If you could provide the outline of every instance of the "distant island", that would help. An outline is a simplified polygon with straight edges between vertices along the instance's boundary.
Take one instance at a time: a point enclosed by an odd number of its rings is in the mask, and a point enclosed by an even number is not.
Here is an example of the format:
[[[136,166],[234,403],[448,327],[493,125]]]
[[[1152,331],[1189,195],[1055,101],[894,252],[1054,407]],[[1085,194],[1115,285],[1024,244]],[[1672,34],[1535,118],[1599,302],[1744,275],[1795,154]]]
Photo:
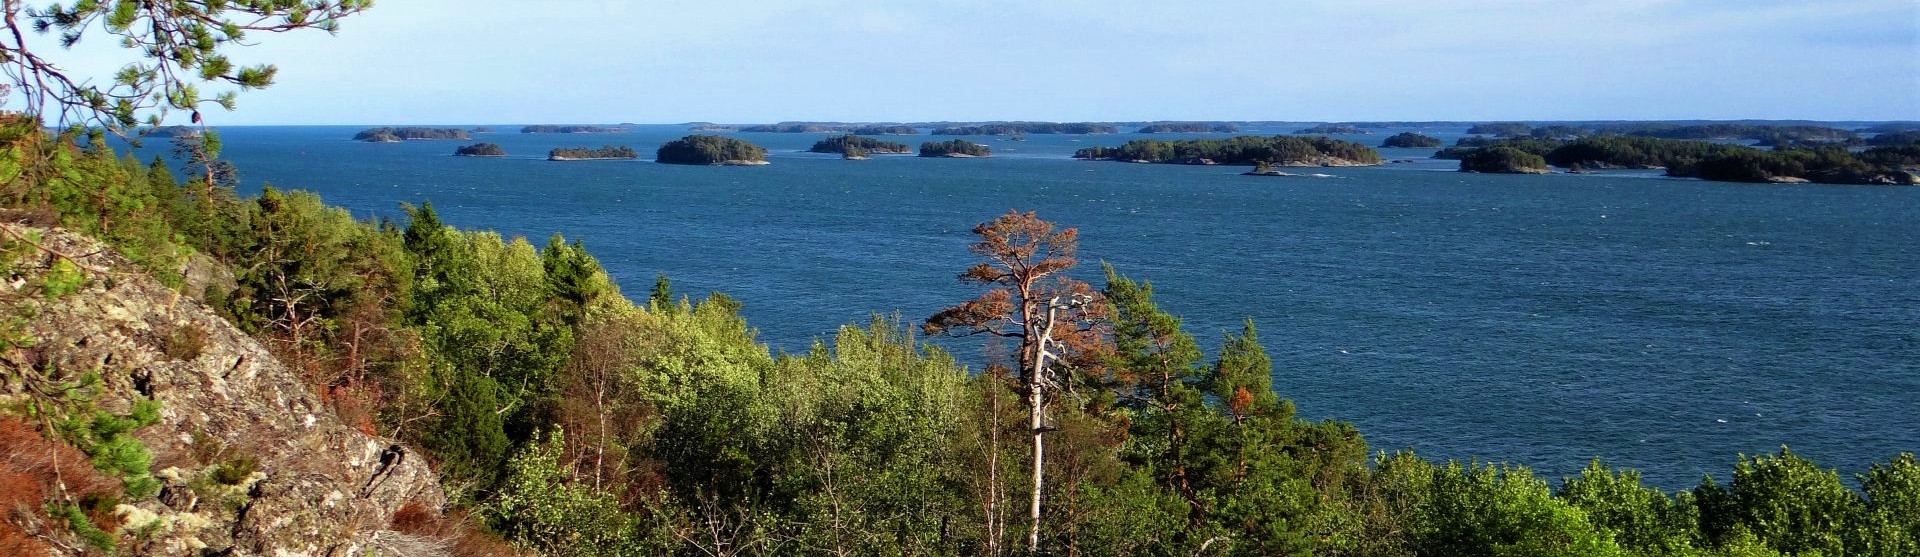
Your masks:
[[[738,129],[742,132],[765,133],[830,133],[844,131],[846,126],[818,123],[794,122],[784,122],[775,124],[746,126]]]
[[[1499,136],[1506,137],[1515,137],[1526,136],[1531,133],[1532,127],[1526,123],[1508,122],[1499,122],[1495,123],[1485,123],[1477,124],[1469,128],[1466,133],[1470,134]]]
[[[740,166],[769,164],[765,160],[765,149],[744,140],[720,136],[695,134],[668,142],[657,149],[656,162],[670,164],[695,165],[721,165]]]
[[[740,131],[738,126],[707,123],[697,123],[689,126],[687,130],[698,132],[731,132]]]
[[[986,145],[975,143],[961,139],[955,139],[948,141],[931,141],[922,143],[918,153],[918,157],[936,157],[959,158],[986,157],[991,156],[991,149]]]
[[[1154,133],[1235,133],[1241,130],[1236,125],[1224,123],[1194,122],[1168,122],[1151,124],[1138,128],[1137,133],[1149,134]]]
[[[808,151],[820,153],[843,154],[849,152],[849,148],[857,149],[862,156],[868,153],[897,154],[913,154],[912,148],[905,144],[880,140],[849,134],[830,137],[816,142]]]
[[[613,160],[624,160],[637,159],[638,155],[636,151],[627,145],[616,146],[609,145],[597,149],[591,148],[557,148],[550,151],[548,160],[553,161]]]
[[[866,125],[852,128],[848,131],[856,135],[915,135],[919,134],[919,130],[911,126],[901,125]]]
[[[138,133],[139,137],[169,138],[174,137],[191,138],[198,137],[201,133],[200,128],[192,126],[175,125],[150,128]]]
[[[494,128],[485,126],[481,126],[470,129],[470,133],[478,134],[483,133],[493,133],[495,132]]]
[[[522,128],[519,133],[559,133],[563,134],[586,133],[615,133],[624,132],[621,128],[590,125],[530,125]]]
[[[1440,139],[1413,132],[1404,132],[1386,138],[1382,143],[1382,147],[1389,148],[1432,148],[1439,147],[1444,144]]]
[[[472,145],[458,147],[455,152],[455,156],[488,157],[503,157],[508,155],[499,144],[482,142]]]
[[[364,130],[353,136],[354,140],[370,142],[398,142],[406,140],[440,140],[449,139],[460,140],[471,139],[466,130],[450,128],[402,127],[381,127]]]
[[[1461,158],[1459,170],[1465,172],[1520,174],[1545,174],[1550,172],[1542,156],[1506,146],[1479,147]]]
[[[1343,134],[1350,135],[1371,134],[1371,131],[1366,130],[1351,124],[1320,124],[1313,127],[1297,130],[1293,133],[1298,134]]]
[[[1865,140],[1863,144],[1874,146],[1899,146],[1920,144],[1920,130],[1909,130],[1907,131],[1887,132],[1879,134]]]
[[[1091,123],[1012,122],[987,124],[940,127],[932,131],[932,135],[1010,135],[1033,134],[1108,134],[1117,133],[1117,128],[1111,124]]]
[[[1279,166],[1305,167],[1314,166],[1368,166],[1381,164],[1382,160],[1377,151],[1365,145],[1322,137],[1279,136],[1239,136],[1225,139],[1157,140],[1133,140],[1119,147],[1095,147],[1080,149],[1073,156],[1078,159],[1145,163],[1209,165],[1213,164],[1254,165],[1264,162]]]

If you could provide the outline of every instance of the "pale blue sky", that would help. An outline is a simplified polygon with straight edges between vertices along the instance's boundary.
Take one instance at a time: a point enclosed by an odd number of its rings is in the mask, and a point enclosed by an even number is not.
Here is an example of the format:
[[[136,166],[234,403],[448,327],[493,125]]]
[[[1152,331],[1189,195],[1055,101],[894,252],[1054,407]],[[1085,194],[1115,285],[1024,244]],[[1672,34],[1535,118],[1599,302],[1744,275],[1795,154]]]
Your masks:
[[[379,0],[373,10],[343,22],[341,34],[256,35],[259,45],[235,50],[239,62],[273,61],[282,69],[276,87],[242,95],[238,112],[208,115],[217,124],[378,124],[847,121],[1232,119],[1237,120],[1771,119],[1920,119],[1920,2],[1909,0],[1243,0],[1211,1],[1043,0],[807,0],[780,2],[732,0]],[[113,45],[97,39],[72,57],[78,67],[101,67]]]

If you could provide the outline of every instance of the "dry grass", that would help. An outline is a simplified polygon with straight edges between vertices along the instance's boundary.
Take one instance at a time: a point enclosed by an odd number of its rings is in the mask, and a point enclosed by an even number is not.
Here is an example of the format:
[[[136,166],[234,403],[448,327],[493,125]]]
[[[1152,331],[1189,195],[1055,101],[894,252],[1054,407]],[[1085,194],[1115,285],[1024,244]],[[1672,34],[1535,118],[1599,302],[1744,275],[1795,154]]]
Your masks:
[[[99,511],[120,490],[117,482],[94,469],[84,454],[69,445],[48,439],[29,423],[13,417],[0,417],[0,554],[9,555],[47,554],[48,548],[42,537],[49,521],[43,510],[49,500],[60,498],[83,506],[102,529],[111,529],[116,525],[103,522],[113,520],[110,514]]]
[[[453,557],[517,557],[521,554],[504,541],[481,530],[476,524],[476,520],[463,510],[444,515],[433,509],[415,502],[409,502],[396,511],[392,520],[392,529],[413,538],[412,543],[420,547],[446,547],[449,551],[445,554]]]

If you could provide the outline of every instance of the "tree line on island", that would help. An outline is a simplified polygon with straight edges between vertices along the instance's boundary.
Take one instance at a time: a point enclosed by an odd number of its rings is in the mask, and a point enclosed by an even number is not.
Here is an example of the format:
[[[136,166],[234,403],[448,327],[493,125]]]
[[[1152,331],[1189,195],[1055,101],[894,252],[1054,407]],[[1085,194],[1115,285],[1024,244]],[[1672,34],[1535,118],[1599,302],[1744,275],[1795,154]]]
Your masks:
[[[547,160],[558,161],[607,160],[637,159],[638,153],[632,147],[624,145],[617,146],[607,145],[599,148],[579,147],[567,147],[551,149]]]
[[[1381,145],[1385,148],[1431,148],[1440,147],[1444,144],[1440,139],[1413,132],[1404,132],[1386,138]]]
[[[529,125],[522,128],[519,132],[524,134],[541,133],[559,133],[563,134],[582,133],[619,133],[625,131],[623,128],[592,125]]]
[[[719,136],[695,134],[668,142],[659,147],[656,154],[656,161],[660,163],[694,165],[750,165],[765,164],[765,149],[743,140]]]
[[[486,142],[471,145],[458,147],[455,152],[455,156],[494,157],[502,157],[507,156],[506,151],[498,144]]]
[[[1141,126],[1136,133],[1148,134],[1157,133],[1235,133],[1241,130],[1236,124],[1218,122],[1163,122]]]
[[[643,298],[628,298],[582,244],[556,235],[543,243],[449,226],[425,202],[396,220],[360,220],[311,193],[271,189],[247,198],[229,181],[179,183],[164,162],[137,163],[78,132],[40,139],[38,122],[15,120],[0,135],[0,189],[0,205],[95,236],[166,284],[180,284],[183,259],[199,256],[231,270],[233,282],[185,303],[208,306],[273,352],[348,425],[390,434],[440,474],[448,499],[401,508],[391,528],[456,557],[687,555],[1167,555],[1401,557],[1456,555],[1651,557],[1911,556],[1920,551],[1920,464],[1907,452],[1858,472],[1856,485],[1790,450],[1735,459],[1727,474],[1706,477],[1689,490],[1665,491],[1598,461],[1567,477],[1547,478],[1519,465],[1431,460],[1409,451],[1376,452],[1348,422],[1302,418],[1274,380],[1304,373],[1272,358],[1250,319],[1209,351],[1156,301],[1161,288],[1106,266],[1100,286],[1073,280],[1078,232],[1011,210],[972,229],[974,264],[959,276],[978,293],[913,324],[883,317],[844,327],[800,354],[769,351],[727,295],[683,296],[662,276]],[[88,532],[106,547],[140,541],[105,515],[69,512],[16,488],[0,494],[13,511],[0,519],[0,534]],[[966,366],[917,335],[975,336],[1003,339],[1006,349],[980,369]],[[39,432],[50,443],[95,443],[63,432],[136,431],[148,421],[52,417],[68,425]],[[124,434],[92,466],[146,472],[139,439]],[[60,277],[25,276],[44,287],[123,278],[68,266]],[[113,499],[131,503],[169,496],[133,481]],[[9,269],[34,245],[9,236],[0,248]]]
[[[1117,128],[1110,124],[1086,122],[1068,123],[1044,122],[1008,122],[971,125],[961,125],[940,127],[933,130],[931,135],[954,135],[958,136],[977,135],[1067,134],[1110,134],[1117,133]]]
[[[1262,162],[1283,166],[1355,166],[1380,164],[1382,160],[1377,151],[1361,144],[1322,137],[1277,136],[1239,136],[1225,139],[1153,140],[1132,140],[1118,147],[1090,147],[1077,150],[1073,156],[1077,159],[1153,163],[1254,165]]]
[[[401,127],[380,127],[364,130],[356,133],[353,139],[358,141],[373,142],[398,142],[408,140],[438,140],[447,139],[462,140],[471,139],[468,131],[455,128]]]
[[[924,142],[919,146],[918,157],[940,157],[955,158],[986,157],[991,156],[991,148],[987,145],[976,143],[962,139],[955,139],[947,141],[934,141]]]
[[[1920,184],[1914,170],[1920,169],[1920,143],[1879,146],[1855,152],[1840,144],[1811,147],[1778,147],[1770,151],[1742,145],[1638,136],[1602,135],[1570,140],[1461,138],[1458,145],[1439,151],[1434,158],[1460,158],[1462,171],[1535,173],[1547,171],[1547,164],[1575,170],[1621,168],[1664,169],[1668,176],[1701,178],[1706,180],[1742,182],[1810,182],[1844,184]]]
[[[909,154],[914,152],[911,146],[902,143],[887,141],[851,134],[827,137],[815,143],[809,148],[809,152],[863,156],[870,153],[897,154]]]

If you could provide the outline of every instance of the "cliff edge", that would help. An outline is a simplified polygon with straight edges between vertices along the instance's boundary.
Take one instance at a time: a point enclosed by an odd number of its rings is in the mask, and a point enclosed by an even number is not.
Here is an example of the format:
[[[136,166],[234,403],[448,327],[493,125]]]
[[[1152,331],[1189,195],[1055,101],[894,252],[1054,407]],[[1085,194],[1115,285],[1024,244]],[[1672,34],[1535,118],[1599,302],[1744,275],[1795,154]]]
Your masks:
[[[395,441],[352,428],[340,420],[259,342],[243,333],[200,302],[160,283],[96,240],[57,229],[1,222],[11,262],[0,292],[0,315],[12,316],[6,325],[11,336],[0,355],[0,409],[33,408],[55,386],[88,381],[87,405],[105,414],[125,415],[158,402],[158,421],[130,433],[152,456],[148,470],[159,489],[144,497],[129,488],[101,527],[117,538],[121,553],[304,556],[346,556],[432,553],[433,542],[389,531],[395,512],[408,503],[437,511],[445,502],[436,477],[425,459]],[[54,555],[87,555],[85,544],[72,533],[50,528],[38,531]]]

